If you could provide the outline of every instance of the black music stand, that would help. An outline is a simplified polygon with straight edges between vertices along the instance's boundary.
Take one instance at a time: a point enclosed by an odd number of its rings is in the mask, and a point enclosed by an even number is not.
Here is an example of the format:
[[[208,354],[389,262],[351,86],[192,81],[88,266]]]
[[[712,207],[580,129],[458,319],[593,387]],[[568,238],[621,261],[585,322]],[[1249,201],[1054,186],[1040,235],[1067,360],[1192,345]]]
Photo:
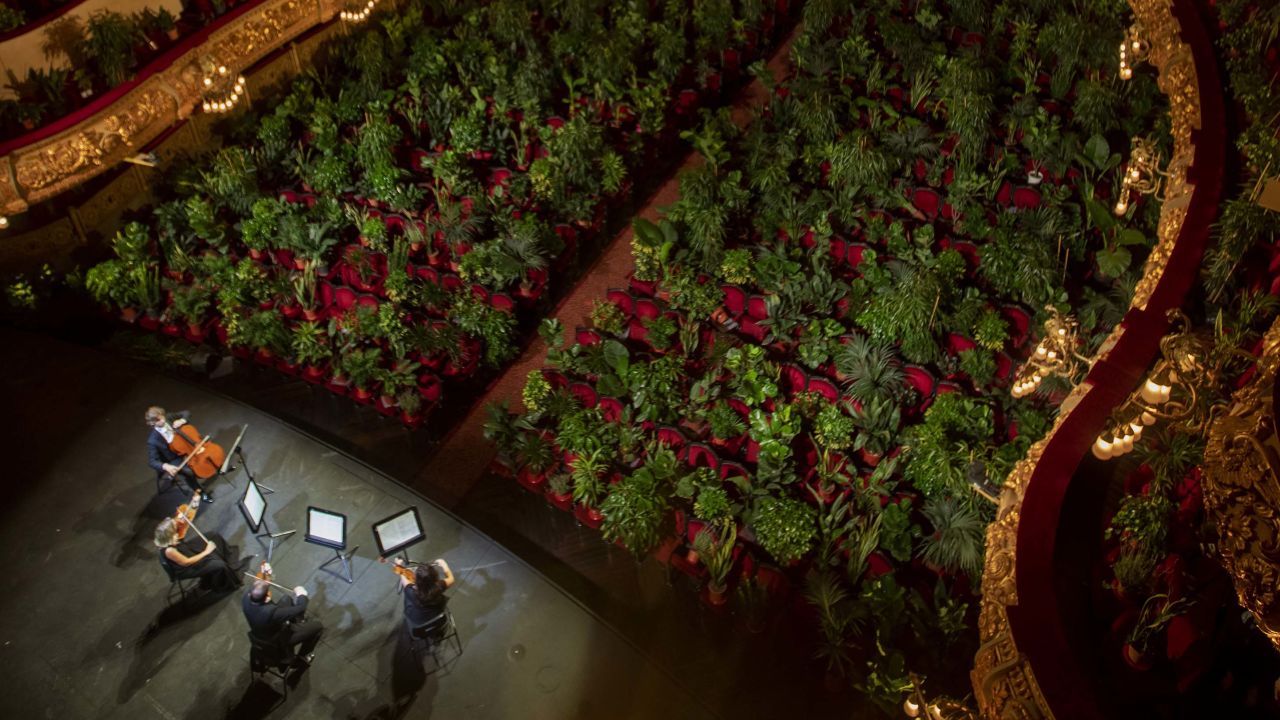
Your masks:
[[[219,475],[225,474],[235,469],[231,466],[232,454],[239,458],[240,463],[239,467],[243,468],[248,479],[251,483],[256,483],[243,448],[242,441],[249,424],[245,424],[238,435],[231,448],[227,453]],[[262,494],[274,494],[274,490],[258,483],[258,487]]]
[[[271,532],[266,521],[267,500],[254,480],[250,478],[238,505],[247,523],[257,539],[261,542],[264,537],[268,538],[267,547],[267,561],[270,562],[274,548],[275,541],[280,538],[286,538],[297,531],[291,530]]]
[[[408,564],[407,548],[425,539],[421,518],[417,508],[411,506],[373,524],[372,529],[379,551],[379,556],[385,558],[398,552]]]
[[[347,519],[344,514],[325,510],[309,505],[307,513],[307,529],[304,537],[304,541],[333,549],[335,555],[320,566],[321,570],[334,561],[340,561],[345,572],[348,583],[354,583],[349,561],[359,546],[345,552]]]

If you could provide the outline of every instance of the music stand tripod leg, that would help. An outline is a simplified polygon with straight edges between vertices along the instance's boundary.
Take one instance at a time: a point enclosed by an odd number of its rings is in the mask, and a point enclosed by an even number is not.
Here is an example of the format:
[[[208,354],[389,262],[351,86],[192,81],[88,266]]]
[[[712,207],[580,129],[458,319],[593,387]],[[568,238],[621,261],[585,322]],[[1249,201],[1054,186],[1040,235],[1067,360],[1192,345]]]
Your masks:
[[[263,531],[254,536],[260,541],[265,537],[269,539],[267,545],[267,562],[271,561],[272,556],[276,539],[281,538],[285,538],[295,533],[297,530],[290,530],[274,532],[270,531],[264,516],[261,527]]]
[[[323,569],[335,560],[340,561],[346,573],[346,578],[349,584],[353,583],[353,577],[349,561],[350,559],[359,548],[358,545],[345,553],[335,548],[334,551],[335,557],[329,559],[319,567]]]

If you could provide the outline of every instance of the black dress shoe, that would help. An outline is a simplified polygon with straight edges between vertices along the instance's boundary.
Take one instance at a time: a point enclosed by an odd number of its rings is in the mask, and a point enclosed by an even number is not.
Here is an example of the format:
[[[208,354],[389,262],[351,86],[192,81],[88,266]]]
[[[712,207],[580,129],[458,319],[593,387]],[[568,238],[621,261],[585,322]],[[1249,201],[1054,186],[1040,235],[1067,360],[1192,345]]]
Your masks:
[[[203,497],[203,502],[209,503],[213,503],[214,501],[212,494],[204,494]]]

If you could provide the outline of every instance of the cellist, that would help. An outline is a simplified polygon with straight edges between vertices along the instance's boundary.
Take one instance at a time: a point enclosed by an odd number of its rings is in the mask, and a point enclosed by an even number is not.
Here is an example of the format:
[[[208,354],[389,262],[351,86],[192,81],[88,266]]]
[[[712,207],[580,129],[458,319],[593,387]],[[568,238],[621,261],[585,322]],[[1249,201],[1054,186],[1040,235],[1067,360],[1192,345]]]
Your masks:
[[[148,435],[148,465],[157,472],[157,477],[181,478],[192,491],[200,490],[204,502],[213,503],[213,496],[202,485],[191,467],[178,468],[184,458],[169,447],[175,436],[175,429],[186,423],[186,417],[177,418],[170,424],[162,407],[152,406],[147,409],[144,416],[146,424],[153,429]]]

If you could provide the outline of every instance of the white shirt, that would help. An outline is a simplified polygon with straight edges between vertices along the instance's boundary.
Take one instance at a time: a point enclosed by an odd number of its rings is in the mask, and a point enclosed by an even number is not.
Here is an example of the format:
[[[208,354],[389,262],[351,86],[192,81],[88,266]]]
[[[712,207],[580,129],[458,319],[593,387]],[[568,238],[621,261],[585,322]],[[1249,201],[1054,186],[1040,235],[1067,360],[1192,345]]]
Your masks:
[[[155,429],[165,439],[166,443],[171,443],[176,435],[174,429],[170,424],[166,422],[163,426]]]

